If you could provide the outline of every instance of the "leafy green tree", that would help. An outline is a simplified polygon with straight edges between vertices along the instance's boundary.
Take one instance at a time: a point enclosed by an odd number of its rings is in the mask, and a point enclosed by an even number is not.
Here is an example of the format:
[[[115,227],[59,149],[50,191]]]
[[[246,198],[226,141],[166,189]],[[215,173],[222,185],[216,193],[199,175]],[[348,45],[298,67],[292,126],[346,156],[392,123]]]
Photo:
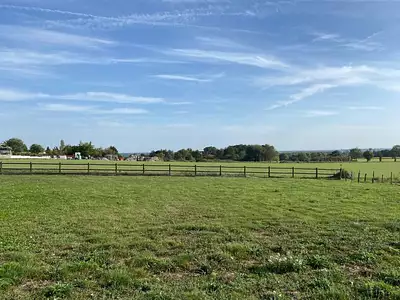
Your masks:
[[[400,157],[400,145],[395,145],[391,150],[391,154],[392,158],[396,159],[394,160],[397,161],[397,157]]]
[[[358,148],[354,148],[350,150],[349,154],[352,159],[357,159],[363,157],[363,155],[362,151]]]
[[[382,162],[383,158],[383,152],[381,151],[379,151],[376,156],[379,157],[379,161]],[[375,154],[374,155],[375,157]]]
[[[210,146],[208,147],[207,147],[203,149],[203,153],[204,157],[209,158],[215,158],[215,157],[217,154],[218,149],[216,147]]]
[[[117,155],[118,153],[118,151],[116,147],[112,146],[109,147],[103,150],[103,153],[106,155]]]
[[[61,153],[63,153],[66,145],[65,146],[65,142],[63,139],[60,141],[60,145],[59,149]]]
[[[30,147],[29,152],[33,154],[39,154],[44,152],[45,150],[41,145],[37,144],[32,144]]]
[[[288,161],[289,161],[290,157],[288,153],[280,153],[279,155],[279,159],[281,162]]]
[[[300,152],[299,154],[298,152],[298,161],[303,162],[308,162],[310,161],[310,157],[309,153],[304,152]]]
[[[367,162],[371,161],[374,156],[373,152],[370,150],[368,150],[363,153],[363,157],[367,160]]]
[[[176,152],[175,152],[173,157],[174,159],[174,160],[178,161],[182,161],[184,158],[183,153],[180,151]]]
[[[275,148],[276,147],[267,144],[263,146],[263,160],[266,161],[270,161],[277,160],[278,158],[278,153]]]
[[[28,152],[28,149],[23,140],[16,138],[11,138],[4,143],[5,145],[11,148],[13,153],[19,153]]]
[[[192,151],[192,156],[195,161],[197,161],[197,162],[202,160],[203,158],[203,157],[200,151],[196,150],[194,151]]]
[[[341,156],[342,153],[340,152],[342,151],[336,150],[334,151],[329,155],[333,157],[337,157]]]

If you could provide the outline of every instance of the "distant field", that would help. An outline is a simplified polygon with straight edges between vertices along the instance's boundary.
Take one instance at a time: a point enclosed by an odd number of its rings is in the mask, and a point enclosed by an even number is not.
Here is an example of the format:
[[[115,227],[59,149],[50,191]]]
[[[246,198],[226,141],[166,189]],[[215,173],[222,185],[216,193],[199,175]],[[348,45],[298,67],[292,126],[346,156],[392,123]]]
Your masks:
[[[168,165],[177,166],[182,166],[182,169],[192,170],[195,165],[203,168],[203,170],[209,170],[217,172],[216,167],[222,165],[231,168],[231,171],[241,171],[244,166],[251,167],[259,167],[266,171],[269,165],[273,168],[281,167],[286,168],[308,168],[313,169],[317,168],[324,169],[338,169],[342,168],[350,172],[357,173],[361,171],[362,178],[366,173],[368,178],[372,178],[373,173],[374,171],[377,178],[381,178],[383,174],[385,178],[389,178],[392,172],[394,177],[400,179],[400,162],[395,162],[392,160],[386,159],[382,162],[375,160],[370,162],[362,161],[358,162],[336,163],[262,163],[240,162],[209,162],[205,163],[187,162],[145,162],[145,166],[163,166],[159,169],[164,172],[168,172]],[[114,169],[115,162],[92,160],[94,161],[81,160],[83,161],[73,161],[60,161],[64,164],[68,164],[83,165],[76,168],[81,169],[86,169],[88,161],[91,164],[103,164],[102,168],[106,169]],[[129,162],[123,161],[117,163],[123,169],[139,170],[143,164],[143,162]],[[24,167],[29,168],[29,160],[3,160],[4,163],[13,162],[25,163]],[[57,164],[60,160],[33,160],[34,165],[42,162],[45,163],[52,163]],[[46,168],[57,168],[57,166],[49,166]],[[128,165],[132,165],[137,167],[128,167]]]
[[[279,179],[198,178],[172,177],[110,177],[4,176],[0,177],[0,299],[277,299],[400,299],[400,191],[398,186],[372,184],[362,185],[341,181],[322,181]]]

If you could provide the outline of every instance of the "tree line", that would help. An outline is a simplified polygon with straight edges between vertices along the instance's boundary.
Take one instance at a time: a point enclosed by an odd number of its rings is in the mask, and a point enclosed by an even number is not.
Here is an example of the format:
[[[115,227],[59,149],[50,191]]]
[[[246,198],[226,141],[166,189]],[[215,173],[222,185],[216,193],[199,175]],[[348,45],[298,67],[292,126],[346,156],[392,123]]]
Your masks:
[[[245,161],[263,162],[266,161],[277,161],[279,158],[279,154],[273,146],[269,145],[242,145],[234,145],[223,148],[218,148],[211,146],[204,148],[203,151],[190,149],[182,149],[175,152],[171,150],[159,150],[150,152],[150,156],[156,156],[165,161],[197,161],[220,160]]]
[[[220,160],[258,162],[268,162],[272,161],[289,162],[343,162],[355,160],[363,158],[369,161],[376,157],[380,159],[390,157],[396,161],[400,154],[400,145],[393,146],[392,149],[376,150],[371,149],[363,151],[359,148],[355,148],[345,151],[336,150],[331,152],[283,152],[279,153],[273,145],[241,145],[232,145],[225,148],[219,148],[212,146],[205,147],[203,150],[183,149],[177,151],[167,150],[161,150],[153,151],[149,154],[140,154],[143,156],[157,157],[161,160],[168,161],[205,161]],[[90,142],[81,142],[77,145],[70,145],[61,140],[59,146],[51,148],[37,144],[33,144],[28,148],[24,141],[18,138],[12,138],[0,144],[11,148],[14,154],[42,155],[44,154],[52,156],[69,155],[73,155],[77,152],[81,153],[82,157],[88,157],[99,158],[108,155],[115,155],[121,157],[116,146],[110,146],[106,148],[96,147]]]
[[[63,139],[60,141],[60,145],[52,148],[46,146],[46,148],[39,144],[33,144],[28,148],[24,141],[18,138],[12,138],[7,140],[0,144],[4,146],[10,147],[13,153],[17,155],[39,155],[60,156],[65,155],[69,156],[73,155],[78,152],[81,153],[82,157],[103,157],[107,155],[118,155],[118,150],[116,147],[112,146],[106,148],[96,147],[90,142],[81,142],[77,145],[72,145],[66,144]]]

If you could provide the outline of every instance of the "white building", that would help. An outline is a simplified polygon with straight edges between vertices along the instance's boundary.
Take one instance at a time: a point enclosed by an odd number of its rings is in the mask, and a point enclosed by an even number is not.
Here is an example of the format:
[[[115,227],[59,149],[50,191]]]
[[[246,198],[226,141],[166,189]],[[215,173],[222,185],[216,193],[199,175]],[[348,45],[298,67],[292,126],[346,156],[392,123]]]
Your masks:
[[[0,155],[9,156],[13,155],[12,154],[12,148],[7,146],[0,145]]]

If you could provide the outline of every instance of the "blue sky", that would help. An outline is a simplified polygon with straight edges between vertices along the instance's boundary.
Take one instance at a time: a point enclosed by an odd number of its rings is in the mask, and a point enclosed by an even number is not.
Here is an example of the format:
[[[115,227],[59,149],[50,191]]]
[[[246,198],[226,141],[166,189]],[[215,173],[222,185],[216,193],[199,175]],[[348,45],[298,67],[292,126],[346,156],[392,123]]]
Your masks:
[[[97,146],[115,145],[122,151],[146,151],[159,148],[178,149],[185,147],[200,149],[208,145],[223,146],[242,143],[273,144],[280,150],[330,149],[356,147],[389,147],[400,142],[400,132],[395,128],[400,104],[400,1],[331,1],[200,0],[0,0],[0,117],[2,121],[0,140],[16,136],[24,139],[28,144],[36,142],[54,147],[62,138],[68,143],[91,140]]]

